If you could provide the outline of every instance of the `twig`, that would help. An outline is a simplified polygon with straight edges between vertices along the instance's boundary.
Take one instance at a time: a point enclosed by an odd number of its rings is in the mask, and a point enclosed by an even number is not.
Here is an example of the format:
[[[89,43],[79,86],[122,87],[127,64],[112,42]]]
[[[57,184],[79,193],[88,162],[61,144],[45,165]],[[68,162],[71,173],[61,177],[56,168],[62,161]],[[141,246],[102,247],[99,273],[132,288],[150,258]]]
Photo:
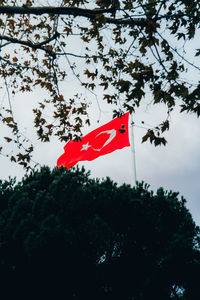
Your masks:
[[[27,46],[33,49],[39,49],[44,51],[50,55],[51,57],[55,58],[56,56],[56,54],[52,51],[42,46],[50,42],[55,39],[60,35],[56,32],[53,37],[50,38],[45,41],[41,42],[42,43],[34,44],[32,43],[27,41],[23,41],[18,39],[7,36],[0,36],[0,40],[5,40],[11,43],[14,43],[19,44],[25,46]]]

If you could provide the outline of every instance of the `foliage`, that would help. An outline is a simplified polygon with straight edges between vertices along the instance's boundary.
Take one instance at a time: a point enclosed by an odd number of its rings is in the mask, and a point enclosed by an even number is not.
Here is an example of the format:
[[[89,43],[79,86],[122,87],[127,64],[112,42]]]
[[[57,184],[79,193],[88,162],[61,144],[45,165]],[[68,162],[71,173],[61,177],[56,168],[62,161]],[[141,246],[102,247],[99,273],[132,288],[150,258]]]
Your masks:
[[[20,92],[24,93],[33,91],[36,86],[47,92],[47,96],[38,100],[38,106],[34,108],[34,125],[39,139],[45,142],[50,140],[51,136],[56,136],[62,141],[80,137],[82,125],[91,123],[87,115],[88,103],[80,93],[68,98],[63,93],[60,84],[69,80],[71,75],[75,76],[82,87],[94,94],[103,94],[103,99],[111,105],[114,117],[125,111],[135,112],[148,94],[149,102],[155,104],[164,104],[166,108],[166,117],[161,124],[148,131],[143,138],[143,142],[148,140],[156,145],[166,144],[166,139],[162,134],[169,129],[169,115],[178,104],[181,111],[190,112],[200,116],[199,61],[200,49],[197,49],[193,41],[199,32],[200,16],[200,2],[196,0],[191,1],[181,0],[133,0],[99,0],[93,1],[81,0],[43,1],[43,7],[38,0],[0,0],[0,32],[1,50],[0,61],[1,65],[0,76],[9,92],[8,97],[8,106],[4,106],[0,115],[1,121],[9,127],[14,135],[5,137],[5,142],[17,144],[21,152],[10,157],[11,161],[17,162],[29,170],[34,145],[22,135],[20,126],[17,122],[12,107],[11,95]]]
[[[74,169],[70,171],[63,169],[55,169],[51,172],[47,167],[43,167],[40,171],[34,172],[15,185],[13,181],[0,183],[0,200],[1,204],[0,225],[1,238],[0,245],[1,268],[1,294],[5,286],[8,299],[19,296],[20,299],[28,299],[30,294],[38,299],[53,297],[57,299],[150,299],[180,299],[189,300],[198,299],[200,290],[199,283],[200,259],[199,244],[199,231],[185,205],[185,199],[178,200],[178,193],[167,192],[160,188],[155,195],[143,182],[135,188],[125,185],[119,187],[108,178],[102,181],[90,179],[88,174],[84,170]]]

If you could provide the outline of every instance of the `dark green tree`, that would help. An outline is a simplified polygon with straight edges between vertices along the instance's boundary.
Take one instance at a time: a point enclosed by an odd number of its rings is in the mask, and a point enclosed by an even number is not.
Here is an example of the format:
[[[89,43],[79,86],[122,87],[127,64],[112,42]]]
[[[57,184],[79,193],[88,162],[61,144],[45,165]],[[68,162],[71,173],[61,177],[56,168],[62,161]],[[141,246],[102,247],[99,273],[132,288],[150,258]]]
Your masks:
[[[69,171],[62,169],[55,169],[51,171],[46,167],[25,177],[17,184],[12,180],[0,183],[0,203],[1,207],[0,220],[0,254],[1,292],[5,291],[8,299],[15,297],[19,299],[29,299],[32,295],[39,299],[47,299],[51,297],[58,299],[113,299],[156,300],[181,299],[188,300],[199,299],[200,289],[199,285],[200,265],[199,238],[199,229],[195,224],[190,213],[185,205],[186,201],[178,198],[178,193],[167,192],[160,188],[155,195],[145,184],[138,184],[135,189],[125,184],[119,187],[108,178],[101,181],[88,178],[89,174],[82,170],[76,169]]]

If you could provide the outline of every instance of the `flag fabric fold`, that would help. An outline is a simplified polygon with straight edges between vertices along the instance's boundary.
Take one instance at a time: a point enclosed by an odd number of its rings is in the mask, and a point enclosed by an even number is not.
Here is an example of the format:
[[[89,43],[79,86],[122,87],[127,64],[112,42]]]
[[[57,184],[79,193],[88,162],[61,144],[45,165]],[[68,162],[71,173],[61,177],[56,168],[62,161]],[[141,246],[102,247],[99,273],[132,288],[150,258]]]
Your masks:
[[[59,167],[63,166],[69,169],[80,161],[90,161],[95,159],[100,156],[107,154],[119,149],[130,146],[129,139],[128,127],[129,113],[127,113],[118,118],[116,118],[104,125],[92,131],[88,134],[84,136],[78,141],[70,141],[65,145],[64,149],[64,153],[58,158],[57,162],[57,166]]]

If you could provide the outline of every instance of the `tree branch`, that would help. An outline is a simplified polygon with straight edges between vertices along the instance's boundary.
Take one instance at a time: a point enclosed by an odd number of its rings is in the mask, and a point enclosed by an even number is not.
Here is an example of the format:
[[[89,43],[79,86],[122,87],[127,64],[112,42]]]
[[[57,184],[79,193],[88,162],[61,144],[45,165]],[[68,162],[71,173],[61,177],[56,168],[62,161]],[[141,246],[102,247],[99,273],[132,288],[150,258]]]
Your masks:
[[[0,61],[3,61],[8,64],[16,68],[28,70],[31,70],[36,69],[34,67],[26,66],[23,65],[18,63],[13,63],[10,61],[6,59],[1,56],[0,57]]]
[[[135,18],[130,16],[130,17],[126,19],[127,18],[114,19],[116,18],[106,18],[105,16],[105,22],[109,24],[122,25],[130,25],[145,26],[147,23],[147,19],[145,18]]]
[[[37,44],[33,44],[33,43],[27,41],[23,41],[18,39],[7,36],[0,36],[0,40],[5,40],[11,43],[14,43],[30,47],[34,49],[39,49],[44,51],[50,55],[51,57],[55,58],[56,56],[56,54],[52,51],[44,47],[43,46],[51,41],[56,39],[59,35],[59,34],[57,31],[52,37],[42,42]],[[4,45],[6,45],[5,43]]]
[[[182,59],[191,66],[195,68],[199,71],[200,71],[200,68],[192,63],[192,62],[187,59],[182,55],[181,55],[177,49],[173,47],[168,43],[169,47]],[[162,35],[158,32],[157,33],[159,36],[163,41],[165,40]]]
[[[63,15],[83,16],[88,17],[95,17],[96,15],[108,13],[113,13],[113,8],[107,9],[86,9],[75,7],[58,7],[48,6],[38,7],[34,7],[20,6],[22,7],[16,6],[0,6],[0,13],[15,14],[26,14],[31,15],[29,14],[40,15],[44,14]]]
[[[28,7],[24,6],[20,7],[16,6],[0,6],[0,13],[15,14],[37,15],[47,14],[60,15],[71,15],[75,17],[79,16],[91,19],[93,19],[98,15],[109,13],[112,13],[116,11],[116,8],[102,9],[86,9],[75,7],[57,7],[49,6],[39,7]],[[147,21],[145,18],[120,18],[121,19],[109,18],[105,17],[105,22],[109,24],[124,25],[135,25],[142,26],[146,25]]]
[[[56,38],[60,36],[60,34],[56,31],[54,35],[48,39],[44,40],[44,41],[37,44],[34,44],[38,47],[42,47],[43,45],[47,44],[52,41],[56,39]]]
[[[32,15],[41,15],[45,14],[58,15],[71,15],[75,17],[79,16],[91,19],[95,19],[96,15],[103,15],[108,13],[112,14],[116,12],[117,9],[114,7],[107,9],[90,9],[75,7],[60,7],[48,6],[38,7],[16,6],[0,6],[0,14],[5,13],[13,15],[15,14]],[[122,18],[116,19],[115,17],[111,18],[107,17],[104,17],[105,22],[109,24],[124,25],[131,25],[144,26],[148,23],[148,18],[137,18],[129,16],[126,18]],[[164,15],[158,16],[158,12],[152,20],[157,21],[164,19],[169,20],[167,19],[183,18],[184,16],[188,17],[189,16],[183,13],[168,15]]]

